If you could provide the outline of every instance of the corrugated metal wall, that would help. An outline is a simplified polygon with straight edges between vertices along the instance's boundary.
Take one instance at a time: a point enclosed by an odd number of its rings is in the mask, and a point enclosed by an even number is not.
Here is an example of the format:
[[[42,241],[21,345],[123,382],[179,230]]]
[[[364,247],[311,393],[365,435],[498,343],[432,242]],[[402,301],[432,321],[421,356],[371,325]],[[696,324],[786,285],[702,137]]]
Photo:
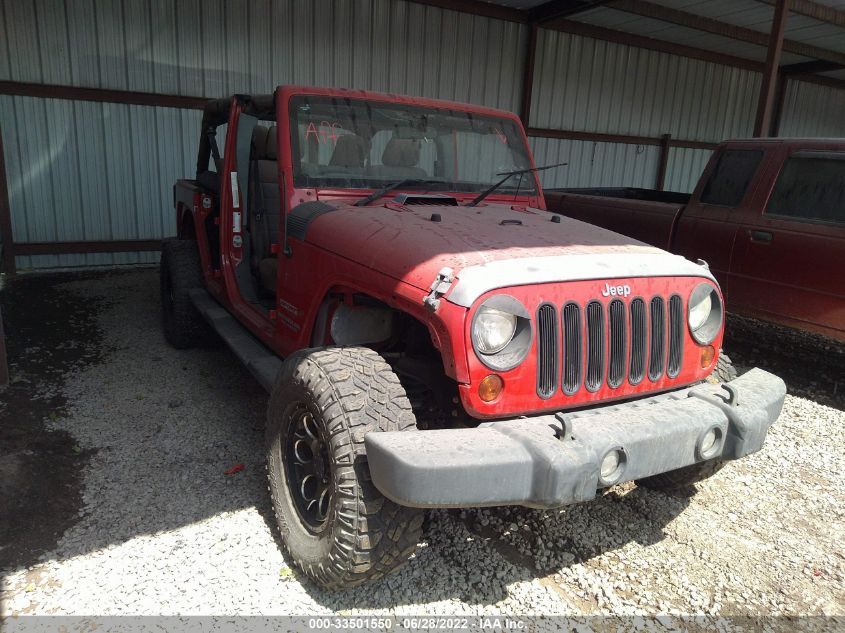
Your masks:
[[[546,165],[567,162],[564,166],[540,172],[541,183],[545,188],[562,187],[629,186],[648,188],[654,188],[659,156],[659,147],[651,145],[639,145],[539,138],[530,138],[530,144],[537,165]]]
[[[744,70],[559,32],[543,31],[539,33],[532,108],[530,125],[535,127],[636,135],[656,137],[666,133],[690,140],[713,141],[728,137],[751,135],[760,80],[759,74]]]
[[[756,100],[760,87],[760,74],[749,71],[559,32],[539,31],[530,125],[534,127],[656,137],[666,133],[688,140],[717,142],[725,138],[750,136],[753,130]],[[630,186],[653,187],[657,165],[658,147],[621,146],[599,143],[547,140],[533,145],[550,156],[564,157],[571,154],[576,157],[579,167],[558,174],[556,181],[545,175],[545,181],[556,186]],[[692,191],[710,152],[705,150],[672,149],[667,170],[666,187],[678,191]],[[594,156],[603,156],[612,163],[593,161]]]
[[[196,159],[196,143],[201,115],[198,111],[22,97],[0,96],[0,126],[3,132],[13,231],[16,241],[22,242],[143,239],[155,239],[174,233],[172,186],[175,178],[190,174]],[[138,263],[158,261],[158,254],[136,253],[17,257],[17,265],[22,268]]]
[[[810,83],[790,81],[787,87],[779,135],[797,137],[806,136],[845,137],[845,91]]]
[[[268,92],[283,83],[352,87],[471,102],[511,110],[518,108],[527,26],[395,0],[122,0],[4,0],[0,17],[0,33],[8,45],[0,47],[0,79],[196,96],[218,97],[236,92]],[[170,190],[176,178],[192,175],[200,113],[150,107],[81,103],[42,99],[1,97],[0,106],[16,241],[155,238],[174,233]],[[18,257],[20,268],[157,260],[157,254]]]
[[[213,97],[239,92],[268,92],[281,83],[355,87],[475,102],[511,109],[518,104],[525,26],[396,0],[37,0],[33,2],[3,0],[7,60],[0,62],[2,78],[23,81]]]
[[[670,191],[685,192],[689,193],[693,191],[712,153],[711,149],[707,150],[684,148],[671,148],[669,154],[664,188]]]
[[[6,80],[211,97],[240,92],[266,92],[283,83],[354,87],[470,102],[516,111],[519,101],[527,26],[395,0],[0,0],[0,79]],[[18,242],[157,238],[174,232],[170,189],[176,178],[191,175],[200,113],[166,108],[102,104],[19,97],[0,97],[0,123],[4,137],[15,238]],[[534,127],[649,136],[671,133],[674,137],[712,142],[751,134],[760,78],[753,72],[543,29],[539,32],[531,120]],[[530,140],[539,165],[566,161],[570,165],[541,174],[545,186],[654,186],[659,147],[535,138]],[[783,135],[844,135],[845,92],[792,81],[787,94],[782,127]],[[709,150],[671,149],[665,187],[690,192],[710,154]],[[18,257],[21,268],[155,261],[157,254],[131,254]]]

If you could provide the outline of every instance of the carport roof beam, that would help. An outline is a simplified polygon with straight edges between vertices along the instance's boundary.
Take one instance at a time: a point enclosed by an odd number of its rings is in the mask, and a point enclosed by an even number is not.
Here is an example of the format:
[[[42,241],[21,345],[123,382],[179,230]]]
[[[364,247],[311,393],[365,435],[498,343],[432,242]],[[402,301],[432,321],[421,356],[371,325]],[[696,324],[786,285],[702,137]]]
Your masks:
[[[728,38],[768,47],[769,43],[769,35],[762,32],[664,6],[641,0],[614,0],[607,5],[611,8],[643,17],[650,18]],[[783,40],[783,50],[795,54],[810,58],[845,64],[845,53],[791,40]]]

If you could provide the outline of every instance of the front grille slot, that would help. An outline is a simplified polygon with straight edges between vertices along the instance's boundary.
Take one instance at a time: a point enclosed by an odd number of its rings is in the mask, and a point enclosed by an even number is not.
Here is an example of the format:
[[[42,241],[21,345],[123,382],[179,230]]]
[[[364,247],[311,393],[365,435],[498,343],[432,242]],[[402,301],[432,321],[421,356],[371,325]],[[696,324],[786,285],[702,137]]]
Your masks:
[[[583,360],[582,323],[581,309],[576,303],[568,303],[563,310],[563,326],[564,344],[563,377],[562,384],[563,392],[567,395],[571,395],[578,391],[581,385]]]
[[[646,368],[647,340],[647,318],[645,302],[639,298],[634,298],[630,305],[631,341],[629,372],[629,384],[634,385],[638,384],[644,379]]]
[[[627,311],[623,302],[615,298],[609,305],[608,313],[609,323],[609,334],[610,338],[609,347],[610,358],[608,366],[608,386],[612,388],[618,388],[624,380],[627,363]]]
[[[603,305],[597,301],[592,301],[587,305],[586,312],[587,338],[587,364],[585,385],[588,391],[593,392],[597,391],[604,381],[605,365],[605,329]]]
[[[537,394],[544,399],[550,398],[556,392],[559,369],[558,360],[560,355],[558,325],[556,308],[549,304],[544,304],[539,307],[537,321],[538,325],[537,352],[538,361],[537,382]]]
[[[671,378],[677,377],[680,372],[682,362],[683,346],[683,303],[680,295],[672,295],[669,300],[669,348],[667,372],[667,376]]]
[[[651,381],[656,381],[663,375],[665,367],[666,347],[665,300],[661,297],[654,297],[650,303],[650,351],[648,376]]]

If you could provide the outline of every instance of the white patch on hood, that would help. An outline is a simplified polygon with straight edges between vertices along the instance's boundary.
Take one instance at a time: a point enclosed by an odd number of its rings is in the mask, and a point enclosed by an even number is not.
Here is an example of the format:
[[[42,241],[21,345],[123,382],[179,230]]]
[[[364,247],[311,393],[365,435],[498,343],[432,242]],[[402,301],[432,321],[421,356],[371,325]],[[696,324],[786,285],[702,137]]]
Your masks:
[[[482,295],[492,290],[523,285],[577,281],[632,278],[665,277],[671,276],[686,277],[702,277],[715,282],[715,278],[706,267],[694,263],[680,256],[667,253],[634,254],[630,253],[592,254],[547,256],[499,260],[467,267],[456,274],[457,281],[446,299],[452,303],[468,308]]]

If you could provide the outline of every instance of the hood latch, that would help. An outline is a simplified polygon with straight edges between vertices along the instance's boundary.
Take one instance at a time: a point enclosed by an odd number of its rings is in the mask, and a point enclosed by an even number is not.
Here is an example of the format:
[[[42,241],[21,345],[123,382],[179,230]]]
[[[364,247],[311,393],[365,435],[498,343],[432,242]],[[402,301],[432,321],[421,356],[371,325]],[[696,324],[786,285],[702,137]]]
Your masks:
[[[424,306],[434,311],[439,307],[439,298],[443,296],[450,288],[453,281],[453,269],[449,267],[444,267],[439,272],[437,276],[431,285],[429,294],[424,297],[423,302]]]

